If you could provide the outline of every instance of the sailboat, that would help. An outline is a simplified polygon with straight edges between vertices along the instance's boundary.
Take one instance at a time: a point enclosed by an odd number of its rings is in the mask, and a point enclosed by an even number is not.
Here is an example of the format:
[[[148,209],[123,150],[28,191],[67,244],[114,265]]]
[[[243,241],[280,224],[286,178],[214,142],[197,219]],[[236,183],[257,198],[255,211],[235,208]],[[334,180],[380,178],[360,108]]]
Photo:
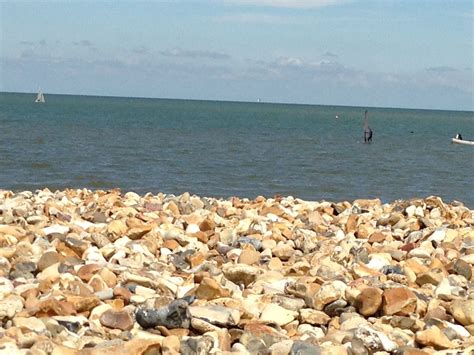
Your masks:
[[[41,89],[42,88],[40,88],[37,95],[35,102],[36,103],[44,103],[45,101],[44,95]]]

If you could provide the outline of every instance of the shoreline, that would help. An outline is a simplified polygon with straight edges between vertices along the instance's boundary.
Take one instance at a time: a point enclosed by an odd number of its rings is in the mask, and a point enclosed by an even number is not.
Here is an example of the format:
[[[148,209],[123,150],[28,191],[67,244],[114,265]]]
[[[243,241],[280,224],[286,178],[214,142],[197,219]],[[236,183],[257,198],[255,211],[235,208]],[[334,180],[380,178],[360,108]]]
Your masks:
[[[0,349],[7,352],[26,351],[78,354],[121,353],[142,354],[153,349],[168,354],[191,351],[277,354],[304,353],[345,354],[382,351],[388,353],[399,351],[408,354],[421,350],[428,354],[452,350],[474,351],[474,211],[458,202],[445,203],[437,196],[384,203],[376,199],[361,199],[350,202],[306,201],[290,197],[243,199],[233,197],[225,200],[185,194],[180,195],[121,193],[117,190],[70,189],[54,191],[44,190],[17,192],[0,189]]]

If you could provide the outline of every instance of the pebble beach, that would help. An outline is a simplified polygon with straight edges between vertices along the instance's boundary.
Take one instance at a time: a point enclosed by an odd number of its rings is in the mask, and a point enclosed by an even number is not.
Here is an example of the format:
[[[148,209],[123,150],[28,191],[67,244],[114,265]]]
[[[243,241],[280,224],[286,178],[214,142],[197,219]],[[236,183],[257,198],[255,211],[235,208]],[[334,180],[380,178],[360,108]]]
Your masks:
[[[192,195],[138,194],[132,192],[79,190],[52,191],[45,189],[32,192],[0,191],[0,353],[15,354],[339,354],[469,354],[474,352],[474,212],[460,202],[446,203],[436,196],[383,203],[377,199],[334,202],[301,200],[290,196],[218,199]]]

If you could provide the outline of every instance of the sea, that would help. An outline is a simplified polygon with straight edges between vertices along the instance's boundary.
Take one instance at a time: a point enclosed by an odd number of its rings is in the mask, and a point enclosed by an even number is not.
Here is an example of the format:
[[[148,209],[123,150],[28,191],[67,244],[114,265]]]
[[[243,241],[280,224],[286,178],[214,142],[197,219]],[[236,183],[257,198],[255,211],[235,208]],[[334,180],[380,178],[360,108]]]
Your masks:
[[[432,195],[440,196],[445,202],[459,201],[474,209],[474,147],[452,144],[450,139],[460,132],[464,139],[474,140],[474,111],[453,111],[263,103],[59,95],[45,94],[45,104],[34,103],[37,94],[0,93],[0,188],[17,191],[47,188],[52,190],[70,188],[108,189],[119,188],[124,192],[181,194],[187,192],[201,196],[222,198],[288,195],[306,200],[349,201],[360,198],[380,198],[384,203],[400,199],[423,198]],[[363,144],[364,113],[366,109],[373,136],[372,144]]]

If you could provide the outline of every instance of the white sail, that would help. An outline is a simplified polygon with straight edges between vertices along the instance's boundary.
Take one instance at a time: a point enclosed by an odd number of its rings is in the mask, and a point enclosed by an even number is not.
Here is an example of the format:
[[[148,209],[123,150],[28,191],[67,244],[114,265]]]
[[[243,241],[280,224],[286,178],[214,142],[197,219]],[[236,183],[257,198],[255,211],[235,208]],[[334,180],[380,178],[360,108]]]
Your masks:
[[[39,89],[39,93],[38,91],[37,97],[35,101],[37,103],[44,103],[45,101],[44,95],[41,89]]]

